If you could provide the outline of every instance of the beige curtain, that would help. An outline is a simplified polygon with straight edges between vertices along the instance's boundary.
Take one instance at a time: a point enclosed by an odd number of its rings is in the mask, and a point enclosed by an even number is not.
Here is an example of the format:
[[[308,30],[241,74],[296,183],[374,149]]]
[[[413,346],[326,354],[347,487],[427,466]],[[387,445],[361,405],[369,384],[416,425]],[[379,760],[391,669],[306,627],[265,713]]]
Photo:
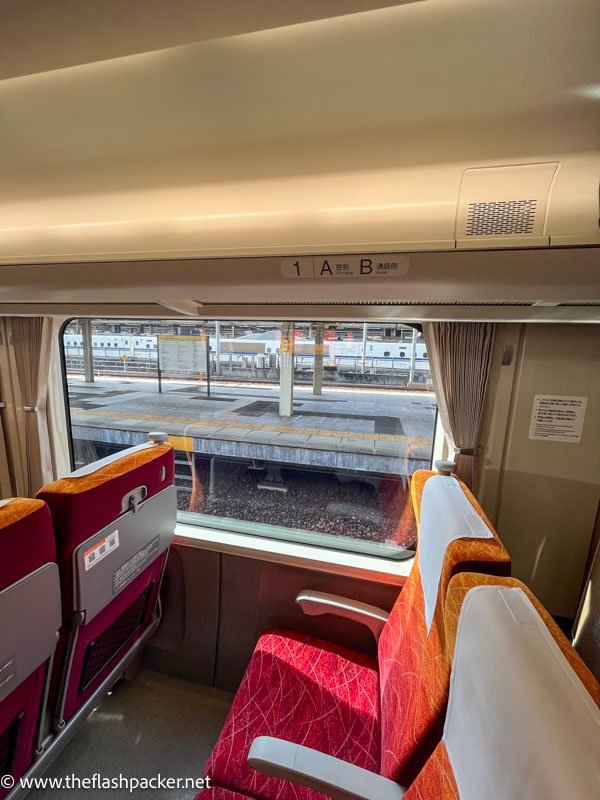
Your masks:
[[[434,387],[441,419],[450,447],[450,458],[454,450],[454,459],[457,464],[457,474],[469,487],[473,488],[475,462],[479,455],[480,448],[478,440],[489,374],[495,325],[490,323],[436,322],[423,325]]]
[[[50,320],[46,321],[41,317],[13,317],[11,321],[12,340],[16,368],[21,396],[24,421],[25,456],[25,494],[32,497],[51,477],[50,453],[46,411],[48,374],[51,338],[51,332],[48,326]]]

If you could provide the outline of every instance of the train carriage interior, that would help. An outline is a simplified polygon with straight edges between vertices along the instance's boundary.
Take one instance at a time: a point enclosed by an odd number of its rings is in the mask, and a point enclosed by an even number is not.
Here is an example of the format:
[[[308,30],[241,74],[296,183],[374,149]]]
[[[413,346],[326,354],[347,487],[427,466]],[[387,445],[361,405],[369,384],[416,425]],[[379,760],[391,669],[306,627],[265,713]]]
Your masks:
[[[163,800],[591,800],[600,797],[600,5],[596,0],[223,0],[0,0],[0,800],[134,797]]]

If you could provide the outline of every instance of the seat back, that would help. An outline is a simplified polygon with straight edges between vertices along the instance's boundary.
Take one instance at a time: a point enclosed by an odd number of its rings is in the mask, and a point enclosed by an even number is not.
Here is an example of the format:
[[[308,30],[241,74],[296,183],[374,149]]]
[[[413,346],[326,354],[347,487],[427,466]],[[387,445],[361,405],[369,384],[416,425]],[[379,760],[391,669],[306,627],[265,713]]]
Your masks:
[[[523,584],[516,581],[462,575],[452,580],[448,593],[451,619],[460,605],[449,701],[442,741],[405,796],[407,800],[500,800],[514,796],[531,800],[563,800],[567,797],[589,800],[600,796],[600,774],[598,767],[600,732],[600,686],[555,624]]]
[[[414,565],[379,640],[379,662],[381,681],[381,774],[406,785],[412,781],[434,749],[441,735],[442,719],[448,692],[450,659],[446,651],[443,606],[449,580],[456,572],[475,568],[497,574],[510,574],[510,557],[474,497],[460,481],[428,471],[416,471],[412,477],[411,494],[419,529],[419,538]]]
[[[156,440],[121,452],[83,468],[43,488],[37,495],[47,502],[53,517],[62,585],[64,630],[61,636],[61,651],[64,669],[61,687],[54,687],[57,702],[57,723],[59,727],[75,713],[156,619],[155,608],[166,555],[173,538],[176,519],[176,490],[174,486],[174,454],[166,435],[155,435]]]
[[[600,542],[596,550],[585,584],[573,631],[573,645],[598,680],[600,680]]]
[[[0,501],[0,775],[10,775],[17,781],[33,761],[37,733],[41,720],[47,665],[54,653],[61,621],[60,588],[51,518],[47,506],[38,500],[16,498]],[[0,787],[0,798],[9,792]]]

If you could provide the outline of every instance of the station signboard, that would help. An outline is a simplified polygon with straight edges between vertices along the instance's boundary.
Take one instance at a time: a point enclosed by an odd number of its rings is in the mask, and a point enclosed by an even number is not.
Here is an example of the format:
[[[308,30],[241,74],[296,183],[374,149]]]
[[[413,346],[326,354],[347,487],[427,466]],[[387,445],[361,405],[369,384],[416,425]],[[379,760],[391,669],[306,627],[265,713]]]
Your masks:
[[[166,335],[158,335],[159,362],[161,371],[166,372],[207,373],[207,355],[206,336],[200,335]]]

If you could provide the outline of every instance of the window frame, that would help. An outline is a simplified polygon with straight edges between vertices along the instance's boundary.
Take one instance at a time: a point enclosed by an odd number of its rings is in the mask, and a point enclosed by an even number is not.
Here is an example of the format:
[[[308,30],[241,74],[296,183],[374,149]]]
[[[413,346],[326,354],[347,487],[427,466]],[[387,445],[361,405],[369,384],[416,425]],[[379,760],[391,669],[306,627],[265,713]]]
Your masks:
[[[177,525],[185,527],[192,527],[209,532],[219,531],[236,536],[243,536],[264,542],[278,542],[284,545],[295,545],[309,549],[316,548],[326,551],[376,559],[389,565],[398,564],[414,558],[414,551],[400,546],[393,549],[384,543],[376,543],[337,534],[329,534],[227,517],[215,517],[201,513],[177,510]],[[70,466],[72,471],[76,469],[75,453],[65,349],[66,345],[64,338],[66,329],[72,322],[83,319],[101,319],[96,316],[79,315],[65,319],[58,332],[58,349],[61,373]],[[429,469],[432,467],[438,445],[438,439],[440,435],[438,398],[434,401],[436,408],[432,431],[433,436]],[[158,323],[175,321],[168,317],[152,319]],[[200,325],[216,321],[212,319],[204,320],[197,318]],[[107,347],[101,344],[94,344],[92,338],[91,348]],[[135,352],[135,337],[130,337]],[[301,322],[315,322],[315,320],[306,319]],[[280,354],[280,348],[276,348],[276,354]],[[351,320],[361,323],[365,320]]]

